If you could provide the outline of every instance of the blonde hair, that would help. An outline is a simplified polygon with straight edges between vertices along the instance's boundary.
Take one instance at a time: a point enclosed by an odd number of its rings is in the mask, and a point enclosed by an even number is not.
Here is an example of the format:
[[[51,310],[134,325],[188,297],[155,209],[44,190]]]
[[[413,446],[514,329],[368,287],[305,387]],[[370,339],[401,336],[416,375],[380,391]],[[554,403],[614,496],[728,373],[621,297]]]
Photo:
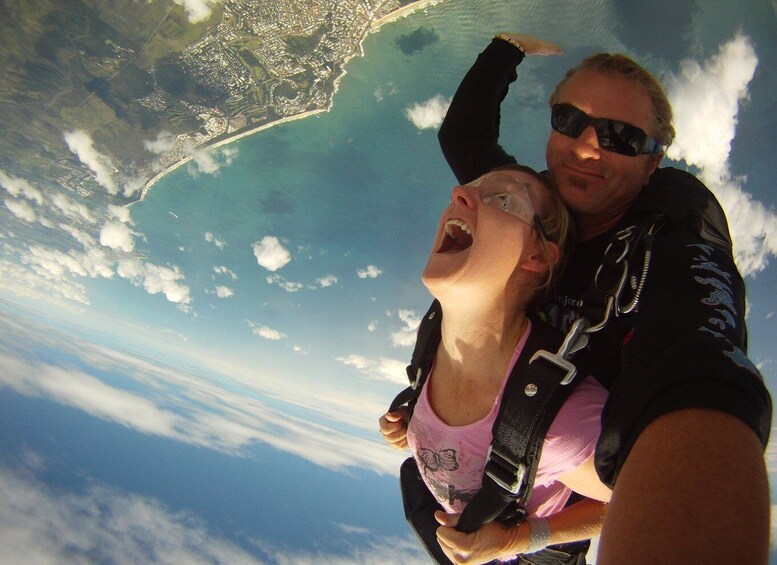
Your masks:
[[[652,103],[655,129],[655,136],[659,143],[667,147],[671,144],[675,136],[675,132],[672,124],[673,116],[671,105],[661,83],[650,72],[630,58],[621,54],[599,53],[586,58],[577,66],[569,70],[557,85],[550,97],[549,101],[551,105],[558,102],[561,88],[574,76],[581,71],[593,71],[618,77],[640,85],[645,91]]]
[[[546,189],[538,194],[542,199],[541,209],[536,214],[542,226],[535,226],[541,252],[545,259],[548,266],[547,274],[543,283],[533,291],[532,302],[537,303],[543,301],[551,294],[556,282],[560,278],[567,258],[571,253],[574,243],[572,235],[574,231],[572,218],[561,196],[547,173],[539,173],[530,167],[519,164],[510,164],[493,169],[493,171],[506,170],[512,170],[525,173],[536,179]],[[558,246],[559,254],[558,260],[554,262],[550,249],[549,243],[554,243]]]

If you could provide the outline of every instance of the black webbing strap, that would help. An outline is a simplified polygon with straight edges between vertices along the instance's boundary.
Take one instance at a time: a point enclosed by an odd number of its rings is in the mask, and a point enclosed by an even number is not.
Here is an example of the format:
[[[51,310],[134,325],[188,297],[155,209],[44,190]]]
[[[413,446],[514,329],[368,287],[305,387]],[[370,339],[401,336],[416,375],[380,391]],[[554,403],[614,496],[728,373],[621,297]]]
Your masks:
[[[406,404],[411,413],[420,392],[432,366],[437,347],[441,339],[441,330],[442,310],[439,302],[435,299],[419,325],[415,347],[411,359],[411,364],[407,366],[406,371],[411,385],[399,393],[391,403],[388,411],[392,412]]]
[[[466,506],[456,528],[463,532],[473,532],[498,517],[507,518],[503,513],[509,506],[510,519],[521,518],[525,515],[525,505],[530,496],[542,449],[544,439],[552,422],[576,384],[574,367],[567,363],[559,362],[551,352],[557,351],[561,342],[560,334],[536,321],[524,347],[525,352],[537,352],[529,360],[529,354],[521,355],[508,380],[493,431],[493,439],[484,472],[481,489]]]
[[[563,337],[557,330],[538,320],[532,320],[532,330],[506,384],[500,408],[493,427],[493,439],[483,477],[482,488],[467,505],[457,527],[460,531],[471,532],[499,516],[507,518],[505,511],[509,506],[514,518],[522,518],[526,502],[530,496],[545,436],[554,418],[576,384],[574,366],[560,359],[553,353],[559,350]],[[411,412],[428,376],[441,335],[442,313],[440,303],[435,300],[421,322],[411,364],[406,368],[411,385],[398,394],[389,407],[390,412],[406,404]]]

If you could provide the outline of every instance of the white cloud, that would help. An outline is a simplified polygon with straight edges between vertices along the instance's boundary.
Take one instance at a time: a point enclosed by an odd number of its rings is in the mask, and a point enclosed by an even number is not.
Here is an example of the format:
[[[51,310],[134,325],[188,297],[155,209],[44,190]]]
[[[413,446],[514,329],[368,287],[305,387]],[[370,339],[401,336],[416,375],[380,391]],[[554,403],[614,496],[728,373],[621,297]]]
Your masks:
[[[107,208],[109,216],[118,219],[120,222],[132,224],[131,213],[130,208],[126,206],[120,206],[109,204]]]
[[[6,207],[14,216],[29,223],[34,223],[37,217],[33,208],[25,200],[16,200],[9,198],[3,199]]]
[[[334,275],[330,274],[316,280],[317,284],[318,283],[320,287],[324,288],[332,286],[338,282],[338,277]]]
[[[96,218],[86,206],[71,199],[61,193],[56,193],[51,199],[51,204],[63,214],[67,217],[78,222],[79,219],[84,220],[90,223],[96,223]]]
[[[96,240],[88,233],[73,226],[64,223],[60,223],[59,228],[69,234],[86,249],[90,249],[97,246]]]
[[[216,295],[220,298],[226,298],[230,297],[234,295],[234,291],[230,288],[222,285],[218,285],[215,287]]]
[[[668,94],[674,110],[677,139],[667,152],[667,156],[675,160],[683,160],[699,168],[701,180],[716,194],[726,212],[732,234],[737,265],[745,276],[764,270],[770,257],[777,254],[777,215],[743,190],[747,178],[732,176],[729,160],[741,103],[748,99],[748,86],[754,75],[759,60],[747,36],[737,35],[734,39],[722,45],[718,53],[702,63],[690,60],[683,61],[678,75],[671,75],[665,80]]]
[[[219,274],[225,275],[229,275],[233,280],[238,280],[238,275],[234,272],[225,266],[214,266],[213,269],[214,273]]]
[[[210,232],[205,232],[204,237],[206,241],[214,244],[217,248],[222,249],[226,246],[226,243],[218,238],[217,236]]]
[[[349,555],[328,555],[317,552],[311,552],[300,549],[292,551],[278,547],[274,544],[261,546],[263,551],[272,557],[272,562],[284,565],[314,565],[322,563],[330,563],[340,565],[352,565],[398,563],[405,565],[428,565],[430,558],[416,538],[409,535],[405,538],[386,538],[375,532],[362,528],[337,524],[351,538],[358,536],[363,537],[365,546],[350,543]]]
[[[0,283],[3,288],[19,296],[42,302],[53,304],[65,309],[74,310],[73,304],[87,305],[90,303],[84,286],[68,278],[56,278],[27,264],[22,264],[0,259]]]
[[[27,180],[9,175],[0,170],[0,186],[2,186],[7,190],[9,194],[15,197],[23,197],[34,202],[40,207],[43,203],[43,197],[41,192],[30,184]]]
[[[4,563],[24,563],[28,565],[47,565],[53,563],[93,563],[95,555],[110,563],[144,563],[151,559],[158,563],[228,563],[257,564],[262,563],[238,546],[210,531],[200,518],[187,512],[169,510],[155,499],[122,492],[104,485],[92,484],[80,492],[55,491],[47,485],[28,476],[20,476],[0,467],[0,490],[3,502],[0,506],[0,543]]]
[[[367,377],[372,380],[383,380],[404,385],[407,385],[406,362],[388,358],[371,359],[358,354],[350,354],[350,355],[336,358],[336,360],[347,366],[352,367]]]
[[[285,291],[290,293],[297,292],[303,289],[304,285],[298,282],[288,281],[278,274],[270,275],[266,277],[267,284],[274,284],[278,286]]]
[[[146,181],[144,177],[141,176],[133,177],[125,177],[123,184],[123,195],[126,197],[130,197],[139,192],[140,192],[145,185]]]
[[[155,154],[161,154],[171,150],[176,145],[177,138],[174,134],[166,130],[162,130],[157,135],[156,140],[144,140],[143,143],[144,148],[148,151]]]
[[[150,294],[164,293],[167,300],[178,305],[181,309],[186,310],[191,301],[190,288],[178,282],[185,278],[177,266],[169,267],[164,267],[149,263],[145,263],[137,259],[125,259],[118,262],[117,272],[121,277],[126,279],[136,286],[141,286]]]
[[[252,333],[267,340],[272,341],[276,341],[284,339],[289,336],[278,330],[271,328],[267,326],[259,326],[250,322],[249,321],[249,325],[252,329]]]
[[[382,102],[386,96],[392,96],[396,95],[399,91],[397,87],[394,83],[390,81],[386,86],[385,89],[381,86],[378,86],[374,92],[374,96],[377,102]]]
[[[259,265],[272,272],[276,271],[283,267],[291,261],[291,257],[289,252],[281,243],[277,237],[273,236],[266,236],[259,241],[253,244],[253,251]]]
[[[102,154],[95,149],[91,137],[85,132],[81,130],[64,133],[65,140],[69,148],[79,159],[84,164],[94,173],[96,181],[107,190],[110,194],[115,195],[119,193],[119,188],[113,177],[114,169],[108,157]]]
[[[381,474],[396,475],[403,456],[385,445],[375,434],[375,415],[385,409],[385,400],[370,389],[356,387],[346,392],[339,386],[328,386],[330,382],[342,383],[347,375],[324,376],[319,371],[290,380],[285,373],[278,374],[225,359],[223,355],[209,356],[209,352],[187,349],[184,353],[192,369],[172,368],[168,362],[156,362],[146,342],[130,340],[125,344],[143,349],[141,356],[112,350],[32,322],[0,316],[0,367],[0,388],[6,387],[26,396],[41,397],[140,432],[167,438],[237,456],[250,456],[252,444],[262,443],[335,471],[355,467]],[[100,381],[101,376],[118,371],[135,384],[125,389]],[[44,359],[35,353],[41,349],[62,351],[65,356]],[[281,405],[296,407],[288,412]],[[309,394],[312,386],[317,394]]]
[[[188,171],[191,176],[196,177],[201,173],[217,176],[222,166],[230,166],[238,154],[238,149],[234,147],[222,147],[224,148],[194,150],[191,154],[191,162]]]
[[[420,130],[436,128],[440,128],[451,101],[451,99],[439,94],[424,102],[417,103],[410,107],[405,109],[405,116]]]
[[[209,18],[212,12],[212,7],[221,2],[218,0],[173,0],[177,5],[182,6],[186,10],[188,19],[192,23],[197,23],[205,20]]]
[[[91,248],[82,253],[71,249],[68,253],[59,250],[38,245],[29,246],[27,251],[20,254],[20,259],[23,264],[30,266],[35,273],[50,280],[60,280],[68,273],[76,276],[96,278],[112,278],[114,274],[111,266],[112,262],[103,251],[97,248]]]
[[[377,330],[378,326],[379,325],[378,320],[372,320],[368,325],[368,331],[370,332],[374,332]]]
[[[114,249],[129,252],[133,251],[134,247],[134,237],[135,233],[125,224],[121,222],[109,221],[101,229],[99,240],[101,245]]]
[[[417,313],[411,310],[400,309],[398,312],[398,317],[405,325],[403,328],[391,334],[392,345],[396,347],[410,347],[415,344],[417,331],[420,324],[421,318]]]
[[[100,562],[115,563],[205,564],[222,563],[241,565],[259,565],[266,562],[211,529],[200,516],[189,511],[170,507],[158,499],[120,490],[112,486],[92,481],[84,488],[77,491],[51,487],[28,473],[23,475],[0,467],[0,543],[4,563],[32,565],[48,565],[56,563],[93,563],[97,554]],[[389,538],[366,528],[344,524],[334,524],[352,540],[346,554],[328,554],[284,547],[275,540],[251,539],[251,543],[273,563],[309,565],[316,563],[336,563],[340,565],[393,562],[414,565],[428,563],[428,557],[415,539],[408,535],[404,538]],[[39,454],[31,453],[27,456],[47,464]]]
[[[370,278],[374,279],[378,277],[378,276],[382,274],[382,270],[373,265],[369,265],[365,268],[357,271],[357,276],[362,279]]]

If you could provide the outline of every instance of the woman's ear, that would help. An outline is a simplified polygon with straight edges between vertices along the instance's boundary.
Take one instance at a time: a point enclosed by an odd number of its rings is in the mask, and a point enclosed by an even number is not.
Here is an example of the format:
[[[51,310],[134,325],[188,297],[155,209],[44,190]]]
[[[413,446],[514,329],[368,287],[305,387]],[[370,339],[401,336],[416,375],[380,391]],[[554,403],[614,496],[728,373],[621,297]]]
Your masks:
[[[545,245],[534,248],[522,262],[520,267],[528,271],[538,273],[544,273],[548,271],[551,266],[555,266],[558,262],[560,257],[560,251],[558,245],[553,242],[545,241]]]

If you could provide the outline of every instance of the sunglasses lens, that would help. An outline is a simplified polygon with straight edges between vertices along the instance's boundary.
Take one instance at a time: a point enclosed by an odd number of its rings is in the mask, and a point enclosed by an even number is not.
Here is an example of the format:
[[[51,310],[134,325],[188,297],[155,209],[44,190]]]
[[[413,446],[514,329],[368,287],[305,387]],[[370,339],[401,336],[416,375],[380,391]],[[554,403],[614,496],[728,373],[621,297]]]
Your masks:
[[[639,154],[653,153],[661,149],[657,140],[649,136],[641,129],[624,122],[602,118],[593,118],[571,105],[567,104],[556,104],[552,106],[551,124],[553,129],[562,134],[576,139],[589,126],[594,126],[599,144],[603,149],[627,156],[635,156]]]
[[[551,124],[553,129],[564,135],[576,138],[579,136],[588,124],[587,116],[582,112],[573,106],[566,104],[556,104],[552,106],[551,119]]]

